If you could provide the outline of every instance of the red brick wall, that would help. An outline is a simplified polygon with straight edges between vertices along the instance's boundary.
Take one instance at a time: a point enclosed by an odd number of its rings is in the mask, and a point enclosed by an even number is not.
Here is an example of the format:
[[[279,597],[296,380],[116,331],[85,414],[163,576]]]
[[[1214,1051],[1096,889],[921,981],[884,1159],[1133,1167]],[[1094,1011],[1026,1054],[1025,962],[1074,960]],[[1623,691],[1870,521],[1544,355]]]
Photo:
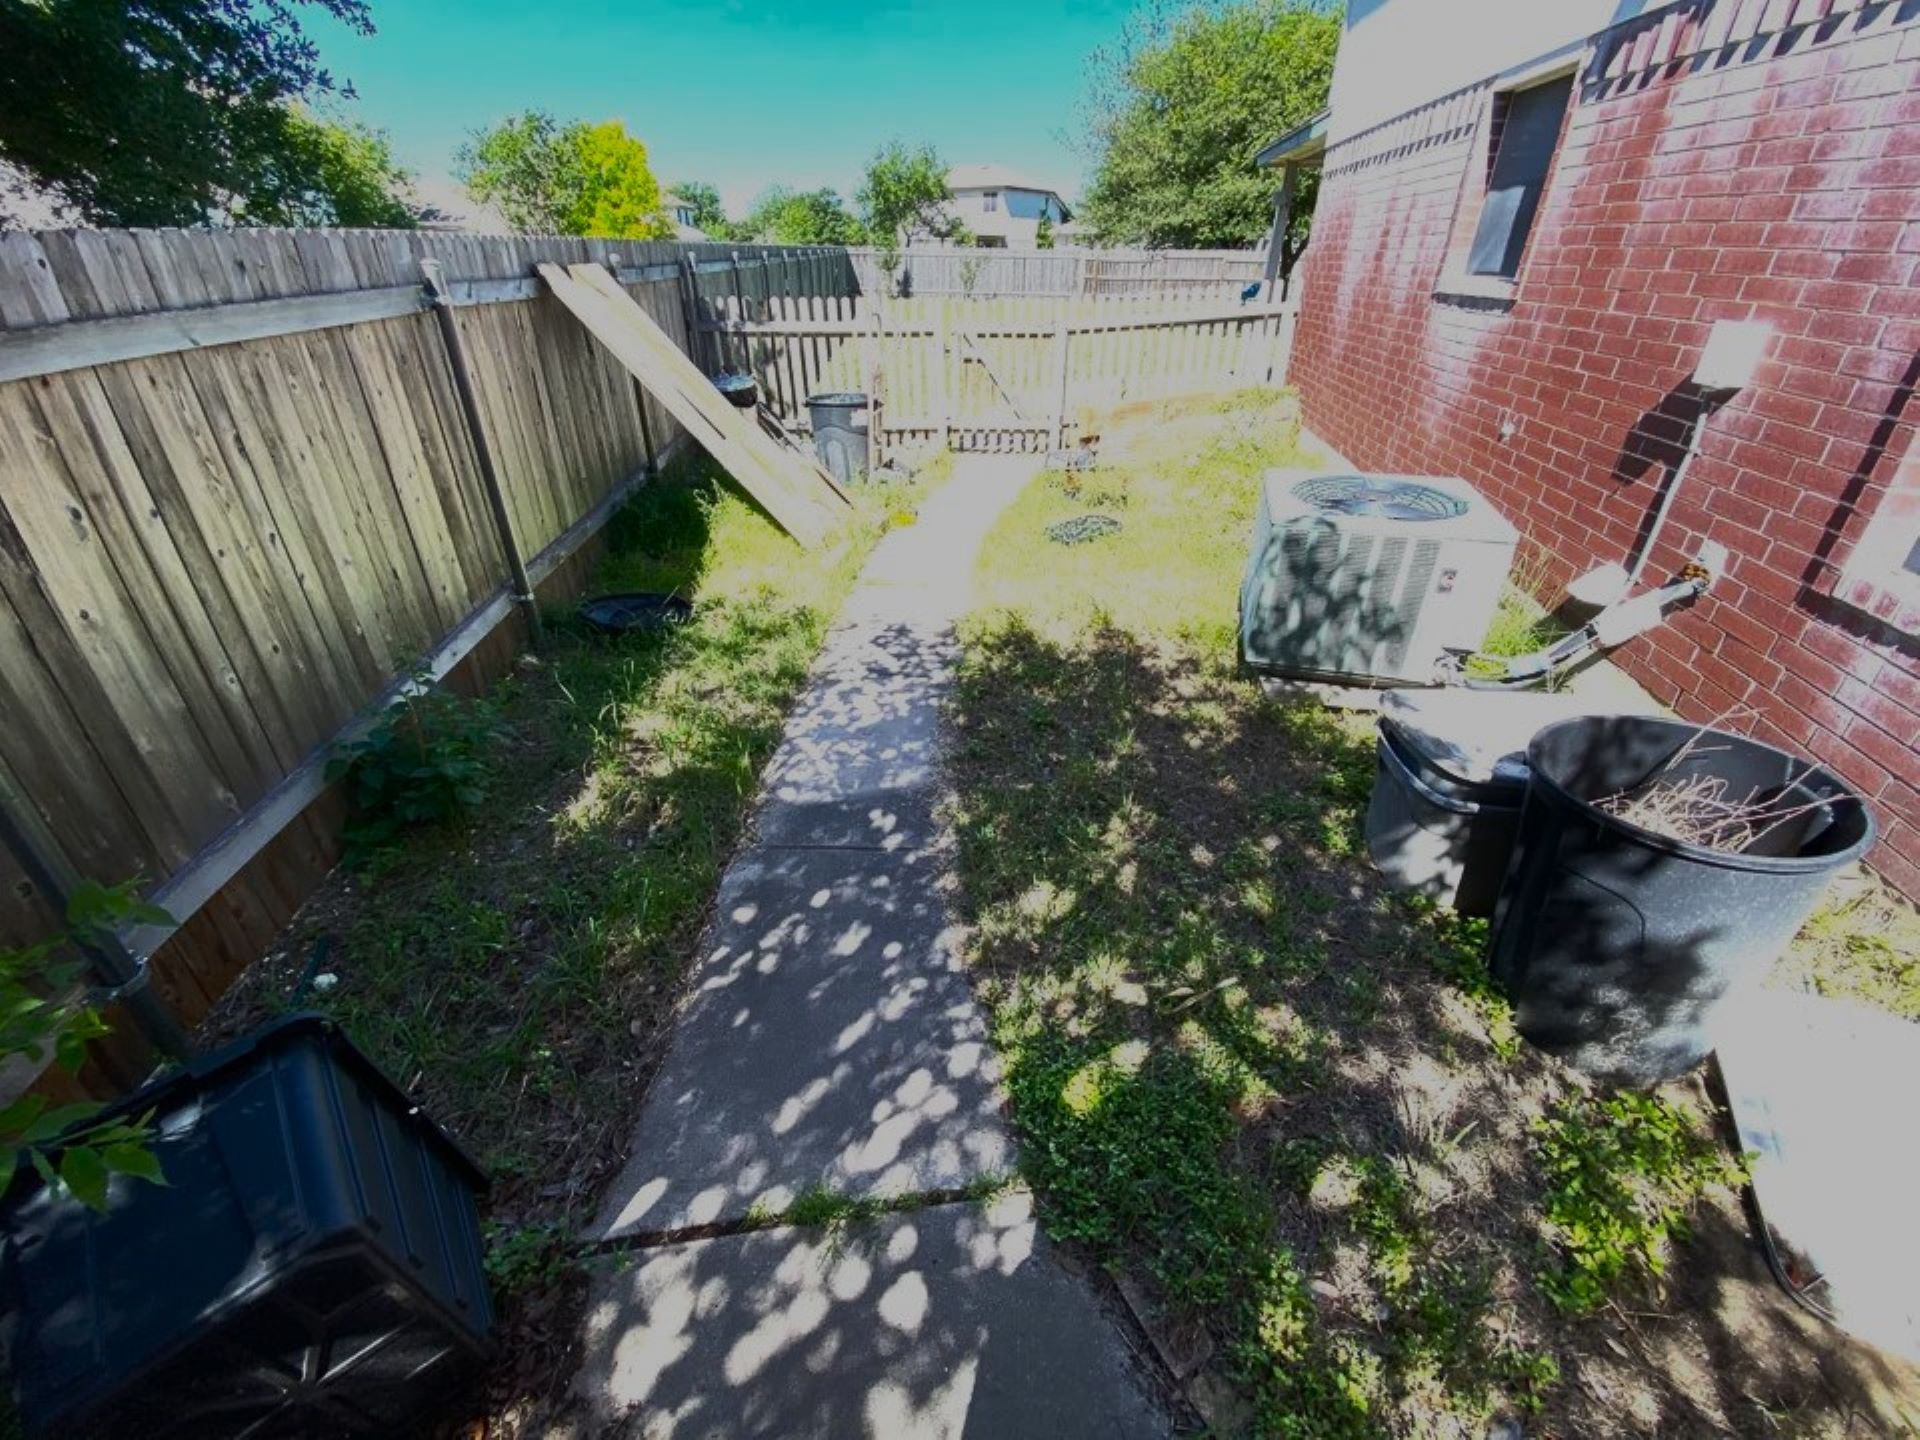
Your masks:
[[[1920,896],[1920,639],[1841,599],[1840,568],[1913,445],[1920,404],[1907,405],[1920,369],[1920,38],[1911,6],[1888,6],[1605,82],[1584,69],[1510,308],[1436,299],[1466,178],[1484,184],[1484,123],[1491,85],[1444,99],[1329,149],[1304,275],[1303,310],[1291,369],[1310,427],[1366,468],[1459,474],[1479,486],[1521,527],[1552,602],[1571,575],[1629,555],[1681,445],[1693,402],[1682,388],[1714,319],[1768,319],[1776,336],[1755,383],[1708,420],[1701,451],[1648,566],[1649,579],[1670,576],[1705,538],[1725,544],[1733,558],[1711,595],[1617,657],[1658,698],[1703,721],[1746,707],[1739,727],[1828,764],[1871,797],[1883,830],[1874,865],[1910,895]],[[1711,26],[1714,3],[1692,7]]]

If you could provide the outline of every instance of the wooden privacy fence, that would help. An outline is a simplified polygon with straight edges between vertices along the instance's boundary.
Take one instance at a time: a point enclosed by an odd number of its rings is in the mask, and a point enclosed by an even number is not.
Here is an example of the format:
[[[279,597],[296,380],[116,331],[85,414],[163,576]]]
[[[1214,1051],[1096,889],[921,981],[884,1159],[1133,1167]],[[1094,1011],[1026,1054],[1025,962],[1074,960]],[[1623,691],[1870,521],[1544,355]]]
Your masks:
[[[797,430],[808,426],[804,397],[815,391],[859,390],[879,397],[870,421],[881,459],[902,448],[1046,451],[1074,441],[1084,414],[1142,400],[1228,388],[1281,383],[1286,372],[1298,303],[1174,308],[1143,302],[1075,300],[963,301],[919,299],[864,306],[851,319],[703,319],[698,326],[713,364],[752,371],[782,421]]]
[[[880,264],[880,251],[860,247],[847,252],[861,292],[870,296],[908,295],[989,298],[1102,296],[1204,301],[1234,299],[1249,285],[1264,279],[1265,251],[1085,250],[1020,250],[961,247],[911,247],[900,252],[902,264],[891,280]]]
[[[174,1015],[191,1023],[270,940],[335,860],[337,823],[321,775],[326,754],[418,662],[437,675],[511,654],[514,556],[534,584],[567,585],[572,560],[649,462],[681,438],[671,418],[532,276],[536,262],[608,262],[627,291],[683,350],[706,295],[754,293],[783,314],[851,304],[853,274],[842,252],[411,233],[236,231],[0,233],[0,787],[35,840],[74,874],[110,883],[139,874],[181,927],[127,936],[135,956],[157,945],[151,979]],[[0,945],[42,935],[51,919],[36,886],[0,852]],[[422,260],[438,261],[478,425],[469,425],[446,340],[422,284]],[[140,1050],[105,1056],[107,1085],[136,1076]],[[479,461],[483,444],[497,474],[497,510]]]

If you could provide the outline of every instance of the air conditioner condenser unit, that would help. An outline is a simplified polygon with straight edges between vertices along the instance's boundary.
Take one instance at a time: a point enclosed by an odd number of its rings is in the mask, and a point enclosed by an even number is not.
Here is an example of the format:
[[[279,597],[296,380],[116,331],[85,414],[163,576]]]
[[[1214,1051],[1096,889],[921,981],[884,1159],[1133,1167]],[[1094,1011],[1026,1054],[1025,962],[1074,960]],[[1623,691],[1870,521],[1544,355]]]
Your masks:
[[[1240,598],[1241,657],[1250,669],[1303,678],[1366,684],[1428,684],[1445,652],[1479,648],[1512,562],[1518,533],[1490,502],[1459,478],[1352,473],[1348,471],[1274,470],[1265,477]]]

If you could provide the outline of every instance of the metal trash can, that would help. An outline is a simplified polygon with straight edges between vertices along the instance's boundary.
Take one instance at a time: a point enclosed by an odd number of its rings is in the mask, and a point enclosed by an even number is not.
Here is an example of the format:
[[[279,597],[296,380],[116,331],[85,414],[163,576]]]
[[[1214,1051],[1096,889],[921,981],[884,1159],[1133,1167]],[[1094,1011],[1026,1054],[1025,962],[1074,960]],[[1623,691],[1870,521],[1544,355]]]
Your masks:
[[[820,462],[842,486],[863,480],[871,467],[870,436],[868,421],[869,397],[861,392],[836,392],[811,395],[807,401],[816,454]]]
[[[1391,883],[1437,900],[1466,915],[1491,916],[1508,868],[1527,787],[1526,745],[1540,728],[1599,709],[1577,696],[1460,689],[1395,689],[1383,696],[1377,743],[1377,772],[1365,828],[1371,860]]]

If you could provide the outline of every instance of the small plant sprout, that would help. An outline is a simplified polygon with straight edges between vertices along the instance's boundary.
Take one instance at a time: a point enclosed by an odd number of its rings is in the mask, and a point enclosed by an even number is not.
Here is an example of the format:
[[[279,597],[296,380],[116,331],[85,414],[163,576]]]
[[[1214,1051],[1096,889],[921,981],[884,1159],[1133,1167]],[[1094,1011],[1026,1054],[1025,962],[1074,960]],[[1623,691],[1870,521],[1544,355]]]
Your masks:
[[[489,779],[487,756],[497,736],[492,710],[481,702],[464,699],[433,683],[431,676],[419,671],[364,736],[341,747],[327,764],[327,780],[343,782],[351,812],[346,834],[350,856],[362,859],[383,849],[414,827],[443,822],[479,806],[486,797]]]

